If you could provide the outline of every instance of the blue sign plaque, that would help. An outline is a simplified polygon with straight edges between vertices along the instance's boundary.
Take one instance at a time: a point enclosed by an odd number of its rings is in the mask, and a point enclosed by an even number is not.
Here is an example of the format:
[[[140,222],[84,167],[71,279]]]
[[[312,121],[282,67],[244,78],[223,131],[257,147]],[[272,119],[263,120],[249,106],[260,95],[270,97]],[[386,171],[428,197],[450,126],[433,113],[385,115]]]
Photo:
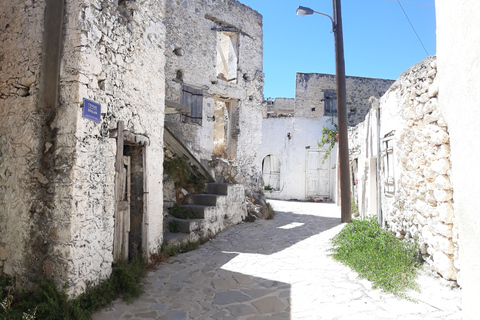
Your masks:
[[[84,103],[83,104],[83,117],[90,120],[97,122],[100,122],[101,114],[101,106],[100,104],[90,100],[83,98]]]

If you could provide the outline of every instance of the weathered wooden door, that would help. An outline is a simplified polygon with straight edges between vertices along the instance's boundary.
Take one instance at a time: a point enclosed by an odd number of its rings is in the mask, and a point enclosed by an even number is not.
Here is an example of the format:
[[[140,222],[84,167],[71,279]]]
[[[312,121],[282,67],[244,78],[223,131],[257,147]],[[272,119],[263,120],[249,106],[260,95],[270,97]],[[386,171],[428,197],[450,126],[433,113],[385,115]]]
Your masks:
[[[116,195],[116,204],[114,238],[113,253],[114,257],[114,261],[121,260],[127,260],[128,256],[130,223],[130,205],[131,183],[131,162],[129,156],[123,156],[122,165],[116,175],[116,186],[117,190]]]
[[[330,197],[330,171],[328,166],[329,162],[329,158],[322,163],[325,155],[325,151],[320,150],[316,150],[308,149],[306,157],[306,199],[316,199],[326,197]]]
[[[275,190],[280,190],[280,162],[276,156],[272,155],[269,155],[264,158],[263,163],[262,171],[264,183],[264,185],[269,187]]]

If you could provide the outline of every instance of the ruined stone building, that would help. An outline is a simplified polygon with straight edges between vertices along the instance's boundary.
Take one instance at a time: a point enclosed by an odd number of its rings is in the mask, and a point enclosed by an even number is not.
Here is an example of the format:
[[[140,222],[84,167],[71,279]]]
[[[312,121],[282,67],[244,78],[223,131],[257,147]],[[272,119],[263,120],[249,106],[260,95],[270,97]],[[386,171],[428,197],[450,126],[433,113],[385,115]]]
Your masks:
[[[478,7],[473,1],[465,1],[460,4],[444,0],[436,0],[437,33],[437,57],[429,57],[405,71],[379,101],[373,101],[380,110],[373,110],[366,116],[366,120],[351,131],[350,141],[352,149],[351,158],[356,165],[358,200],[361,215],[378,214],[377,200],[380,196],[380,206],[384,224],[400,237],[416,239],[419,243],[427,265],[445,279],[454,280],[462,287],[462,319],[477,319],[480,312],[480,278],[479,274],[480,262],[478,255],[480,251],[480,221],[477,200],[480,191],[479,182],[480,175],[478,163],[480,131],[478,127],[480,92],[474,85],[480,73],[478,61],[480,57]],[[380,159],[380,172],[376,167],[376,160]],[[376,179],[381,183],[378,191],[376,184]],[[469,38],[458,36],[469,33]]]
[[[296,82],[295,99],[278,98],[274,100],[266,101],[263,114],[262,143],[258,153],[256,164],[262,170],[266,197],[275,199],[320,200],[326,199],[337,200],[337,161],[336,146],[325,160],[326,147],[319,148],[317,142],[321,140],[323,127],[334,128],[332,121],[336,122],[336,91],[335,76],[327,74],[317,74],[297,73]],[[368,101],[370,96],[380,97],[385,93],[393,82],[392,80],[365,78],[359,77],[346,77],[347,92],[348,124],[353,125],[362,121],[370,108]]]
[[[244,183],[251,191],[261,181],[253,166],[253,159],[261,138],[253,132],[260,131],[263,82],[262,65],[262,16],[235,0],[209,1],[122,1],[118,0],[38,1],[11,0],[0,3],[0,160],[0,273],[14,277],[16,287],[28,288],[42,278],[53,278],[59,286],[66,284],[71,294],[81,292],[87,283],[107,278],[115,260],[140,256],[148,260],[150,254],[157,252],[163,240],[163,174],[165,109],[167,114],[167,126],[207,167],[218,169],[212,161],[217,155],[225,172],[224,181]]]
[[[262,190],[261,174],[254,165],[254,159],[261,141],[262,111],[264,76],[263,71],[263,43],[262,16],[250,8],[236,1],[168,1],[166,7],[167,47],[166,82],[166,113],[165,126],[192,154],[216,182],[235,183],[243,185],[247,194],[259,196]]]
[[[396,233],[398,237],[413,238],[418,240],[427,265],[447,279],[456,280],[460,267],[458,263],[458,228],[455,223],[453,205],[453,187],[451,181],[450,143],[448,126],[440,110],[438,100],[439,86],[436,57],[429,57],[403,73],[379,101],[380,117],[378,118],[376,109],[369,112],[365,122],[359,125],[352,134],[356,139],[351,139],[351,159],[355,163],[353,173],[359,183],[356,187],[356,194],[361,215],[377,215],[377,194],[379,194],[383,219],[388,229]],[[380,173],[377,169],[377,158],[380,158]],[[380,183],[380,194],[377,189],[377,176]],[[381,149],[377,149],[378,142]]]

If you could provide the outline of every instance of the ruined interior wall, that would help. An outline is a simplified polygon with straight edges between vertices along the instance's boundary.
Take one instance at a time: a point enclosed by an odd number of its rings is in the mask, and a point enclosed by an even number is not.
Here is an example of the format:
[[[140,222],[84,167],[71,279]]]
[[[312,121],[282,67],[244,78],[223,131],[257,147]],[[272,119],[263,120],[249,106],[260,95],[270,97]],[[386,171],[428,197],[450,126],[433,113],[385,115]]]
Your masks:
[[[437,75],[437,64],[435,56],[428,58],[404,72],[391,88],[380,100],[381,120],[381,128],[380,135],[382,139],[381,152],[382,211],[388,228],[400,237],[417,239],[419,243],[427,265],[447,279],[455,280],[458,272],[458,230],[452,205],[453,189],[450,178],[451,172],[449,130],[439,109],[437,96],[439,89]],[[393,148],[391,158],[393,162],[393,176],[387,172],[392,163],[388,163],[384,140],[388,136],[392,136],[388,146]],[[395,179],[393,189],[388,187],[385,183],[388,177]],[[359,165],[359,172],[364,171],[368,176],[368,167]],[[376,128],[372,127],[374,138],[369,141],[376,141]],[[376,147],[371,152],[372,156],[376,154]],[[365,136],[362,140],[368,140]],[[388,189],[394,192],[388,193]]]
[[[40,223],[50,218],[43,202],[48,181],[43,174],[43,167],[39,160],[47,147],[41,132],[45,122],[45,114],[39,108],[37,103],[40,89],[40,74],[42,59],[43,29],[45,6],[44,1],[31,2],[20,0],[0,2],[0,235],[0,273],[16,276],[16,285],[20,287],[28,287],[30,281],[34,281],[43,274],[41,262],[34,259],[44,257],[46,246],[43,238],[39,236],[36,222]]]
[[[480,189],[480,172],[478,162],[480,158],[480,127],[477,122],[480,117],[480,90],[478,90],[478,80],[480,76],[480,23],[478,19],[480,8],[476,0],[467,0],[459,2],[454,2],[446,0],[436,0],[438,73],[439,87],[439,104],[449,128],[451,147],[452,179],[455,189],[453,197],[455,212],[459,227],[461,272],[458,281],[462,287],[462,319],[477,319],[480,312],[480,261],[479,257],[480,247],[480,215],[478,211],[478,196]]]
[[[336,92],[336,82],[335,75],[312,73],[297,73],[296,78],[295,101],[295,116],[306,118],[317,118],[324,115],[324,90]],[[348,117],[348,125],[353,126],[363,121],[370,108],[368,100],[371,96],[378,98],[382,96],[390,87],[394,80],[346,76],[346,98]]]
[[[377,215],[376,180],[372,179],[370,173],[372,169],[376,173],[376,164],[371,163],[371,159],[377,157],[377,114],[376,110],[372,110],[365,116],[365,120],[354,127],[348,127],[349,147],[349,153],[351,165],[355,162],[356,170],[350,171],[354,176],[353,182],[351,186],[352,190],[352,196],[359,209],[359,213],[362,219],[370,215]],[[376,192],[372,194],[372,189]]]
[[[226,170],[216,170],[220,177],[226,180],[245,184],[247,190],[260,187],[261,183],[253,163],[256,151],[261,142],[261,131],[263,92],[263,66],[262,17],[257,12],[235,0],[211,1],[190,0],[186,1],[168,1],[166,8],[167,15],[166,24],[167,28],[166,63],[166,99],[181,104],[180,94],[182,84],[202,89],[204,94],[203,103],[202,125],[181,122],[180,115],[167,115],[166,124],[194,155],[205,163],[211,160],[214,143],[214,115],[215,97],[230,99],[236,104],[238,119],[232,128],[237,141],[236,156],[230,159]],[[238,39],[238,60],[236,81],[228,82],[217,77],[217,54],[216,49],[218,28],[224,27],[240,31]]]
[[[109,129],[115,129],[118,121],[124,121],[126,130],[149,137],[150,143],[146,148],[146,162],[148,198],[144,206],[144,219],[148,220],[148,253],[155,253],[162,241],[162,198],[164,97],[164,51],[165,29],[163,24],[164,12],[164,2],[130,2],[118,7],[115,1],[87,1],[77,2],[69,1],[66,6],[66,32],[61,74],[61,105],[66,115],[59,126],[65,144],[72,140],[76,144],[75,157],[71,178],[72,194],[60,194],[71,202],[71,237],[67,243],[71,256],[68,266],[70,293],[80,293],[88,281],[95,282],[108,276],[111,270],[114,230],[116,138],[109,138]],[[83,97],[98,102],[102,105],[101,122],[97,123],[81,117]]]

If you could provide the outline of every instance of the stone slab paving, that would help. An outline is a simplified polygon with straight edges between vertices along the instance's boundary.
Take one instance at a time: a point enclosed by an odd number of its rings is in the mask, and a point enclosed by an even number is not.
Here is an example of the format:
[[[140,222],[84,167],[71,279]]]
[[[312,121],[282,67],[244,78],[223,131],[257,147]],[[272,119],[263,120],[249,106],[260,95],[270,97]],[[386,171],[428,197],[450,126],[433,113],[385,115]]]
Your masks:
[[[393,296],[374,289],[369,281],[359,278],[355,272],[329,257],[329,240],[345,226],[340,223],[340,210],[335,204],[270,201],[277,213],[274,220],[240,224],[228,229],[197,250],[170,259],[155,271],[149,272],[144,282],[144,294],[130,305],[118,300],[93,316],[93,320],[142,319],[181,320],[188,319],[341,319],[461,319],[461,289],[451,287],[449,283],[424,271],[419,278],[421,293],[412,292],[411,296],[417,299],[418,303],[398,299]]]

